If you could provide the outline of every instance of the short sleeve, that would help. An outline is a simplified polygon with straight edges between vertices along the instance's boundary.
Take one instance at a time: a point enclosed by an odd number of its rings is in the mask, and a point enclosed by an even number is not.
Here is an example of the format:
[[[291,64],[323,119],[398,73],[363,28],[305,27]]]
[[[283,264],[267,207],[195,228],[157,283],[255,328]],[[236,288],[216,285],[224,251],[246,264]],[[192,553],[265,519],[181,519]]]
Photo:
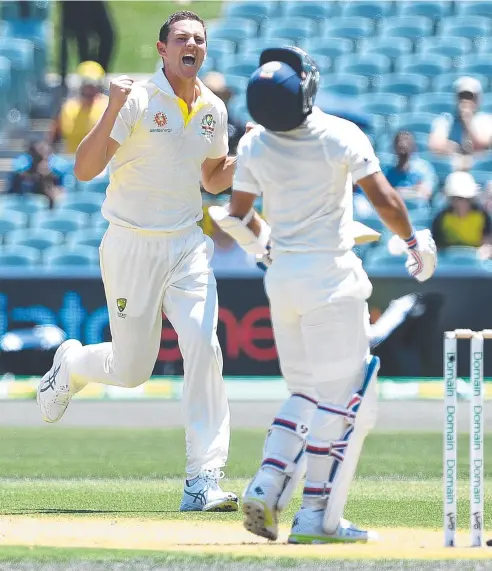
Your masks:
[[[237,158],[236,169],[233,182],[233,190],[254,194],[260,196],[261,194],[261,189],[258,182],[254,176],[250,167],[251,147],[253,143],[251,133],[244,136],[239,143],[237,151]]]
[[[130,96],[120,111],[117,117],[113,128],[110,135],[110,138],[116,141],[120,146],[129,138],[137,120],[137,101],[134,97]]]
[[[363,178],[370,175],[381,171],[380,163],[375,153],[370,141],[360,128],[354,125],[355,129],[350,134],[349,144],[347,146],[346,158],[349,171],[352,176],[353,182],[356,183]]]
[[[224,108],[220,112],[219,122],[217,121],[215,137],[214,138],[214,144],[208,156],[211,159],[218,159],[227,156],[229,151],[228,128],[228,116],[224,105]]]

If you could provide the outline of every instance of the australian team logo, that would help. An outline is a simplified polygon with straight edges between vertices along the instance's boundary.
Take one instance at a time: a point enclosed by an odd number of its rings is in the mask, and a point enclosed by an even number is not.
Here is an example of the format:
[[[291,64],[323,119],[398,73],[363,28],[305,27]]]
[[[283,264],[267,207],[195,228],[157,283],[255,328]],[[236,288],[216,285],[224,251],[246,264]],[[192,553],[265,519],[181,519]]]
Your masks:
[[[170,132],[171,130],[172,129],[166,128],[165,128],[168,123],[168,119],[165,113],[161,112],[157,112],[154,116],[153,121],[157,127],[158,128],[152,128],[151,127],[150,132]]]
[[[118,298],[116,301],[117,306],[119,314],[118,313],[119,317],[123,318],[127,317],[125,313],[123,313],[126,308],[127,304],[127,299],[125,298]]]
[[[206,114],[203,118],[201,122],[201,132],[207,139],[211,140],[214,135],[216,122],[212,114]]]

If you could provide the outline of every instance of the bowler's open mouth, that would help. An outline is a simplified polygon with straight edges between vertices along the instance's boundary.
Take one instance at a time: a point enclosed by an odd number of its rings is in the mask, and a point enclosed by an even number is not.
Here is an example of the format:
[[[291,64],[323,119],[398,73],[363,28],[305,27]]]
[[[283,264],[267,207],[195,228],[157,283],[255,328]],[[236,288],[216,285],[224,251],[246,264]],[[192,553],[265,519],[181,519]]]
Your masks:
[[[189,66],[194,66],[196,61],[196,57],[195,56],[190,54],[191,55],[187,55],[183,56],[182,60],[184,65]]]

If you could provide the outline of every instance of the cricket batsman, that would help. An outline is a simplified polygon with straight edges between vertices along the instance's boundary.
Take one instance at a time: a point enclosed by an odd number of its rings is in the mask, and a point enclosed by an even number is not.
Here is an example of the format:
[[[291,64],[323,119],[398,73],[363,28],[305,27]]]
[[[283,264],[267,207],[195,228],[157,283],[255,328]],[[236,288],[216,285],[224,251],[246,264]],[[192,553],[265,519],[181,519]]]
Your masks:
[[[210,264],[213,253],[213,243],[196,223],[203,217],[200,181],[208,192],[217,194],[231,187],[236,158],[228,157],[227,111],[223,103],[196,77],[207,54],[207,36],[204,22],[194,12],[182,11],[172,15],[161,28],[157,48],[164,67],[146,81],[136,83],[126,75],[111,82],[108,106],[99,122],[81,143],[76,153],[75,174],[82,181],[92,180],[110,164],[110,183],[101,213],[110,222],[100,247],[100,264],[108,308],[112,342],[83,347],[78,340],[69,340],[61,345],[54,357],[53,366],[39,384],[37,400],[45,422],[56,422],[62,417],[72,396],[90,382],[125,387],[137,387],[148,380],[153,370],[160,346],[163,311],[176,331],[184,363],[184,384],[183,401],[186,435],[186,479],[180,511],[238,511],[238,497],[222,490],[219,483],[228,454],[230,432],[228,403],[222,376],[222,355],[216,332],[218,313],[216,282]]]
[[[319,82],[319,71],[310,56],[298,48],[273,48],[262,51],[259,67],[252,76],[247,87],[247,106],[257,126],[240,141],[231,201],[228,207],[212,207],[209,214],[246,250],[264,258],[270,266],[264,278],[280,365],[291,395],[276,415],[264,445],[262,465],[243,495],[244,526],[254,534],[273,540],[278,536],[278,513],[286,507],[301,479],[306,475],[301,509],[296,513],[289,538],[290,543],[366,542],[372,535],[342,517],[365,437],[376,422],[376,387],[379,359],[370,355],[370,329],[367,302],[373,288],[353,248],[352,184],[360,184],[387,227],[405,242],[408,254],[406,268],[420,282],[431,278],[436,268],[436,248],[429,230],[414,231],[403,201],[386,180],[368,139],[354,123],[324,113],[313,105]],[[262,193],[266,223],[253,210],[254,200]]]

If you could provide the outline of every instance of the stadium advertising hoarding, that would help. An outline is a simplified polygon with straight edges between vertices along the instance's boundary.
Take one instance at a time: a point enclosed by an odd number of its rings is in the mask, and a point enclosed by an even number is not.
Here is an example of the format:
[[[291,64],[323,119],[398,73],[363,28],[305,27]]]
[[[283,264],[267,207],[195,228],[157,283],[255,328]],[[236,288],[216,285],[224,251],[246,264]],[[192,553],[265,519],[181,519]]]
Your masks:
[[[491,280],[483,278],[436,278],[421,285],[406,277],[378,278],[373,278],[374,291],[369,303],[373,319],[377,319],[393,299],[416,292],[429,294],[422,314],[409,320],[375,351],[382,357],[381,375],[386,376],[425,376],[438,377],[442,375],[442,331],[463,327],[475,329],[490,328],[492,319],[488,302]],[[29,279],[3,278],[0,284],[0,336],[10,331],[39,324],[54,324],[64,330],[69,337],[78,339],[86,345],[110,340],[107,311],[101,278],[46,277]],[[218,286],[220,306],[218,332],[224,358],[224,375],[276,376],[280,374],[270,321],[268,305],[261,278],[218,278]],[[164,318],[161,346],[154,373],[160,375],[182,375],[182,362],[176,335],[169,322]],[[469,359],[468,351],[463,346],[459,374],[466,375]],[[492,376],[492,354],[485,358],[485,376]]]

